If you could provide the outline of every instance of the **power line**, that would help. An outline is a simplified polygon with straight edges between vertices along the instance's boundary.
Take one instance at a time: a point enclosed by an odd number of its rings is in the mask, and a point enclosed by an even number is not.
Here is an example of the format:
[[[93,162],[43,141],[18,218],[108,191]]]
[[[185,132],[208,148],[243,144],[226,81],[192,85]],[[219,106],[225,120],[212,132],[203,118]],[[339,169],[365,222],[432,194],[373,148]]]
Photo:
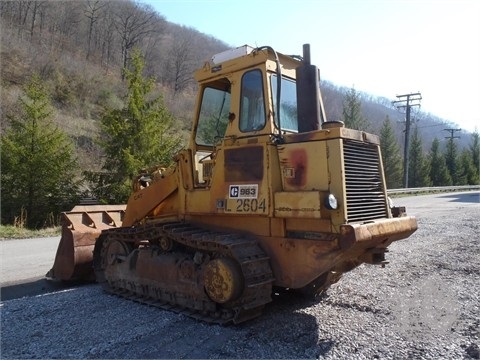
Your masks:
[[[403,182],[404,188],[408,188],[408,178],[409,156],[409,149],[410,127],[411,123],[410,118],[411,108],[414,106],[420,106],[420,102],[422,98],[420,92],[412,93],[401,95],[396,96],[399,100],[394,101],[391,103],[399,109],[406,108],[406,119],[405,134],[404,157],[404,174]]]
[[[445,124],[441,124],[443,123],[439,124],[429,125],[421,126],[417,126],[418,129],[428,128],[432,127],[445,126]]]

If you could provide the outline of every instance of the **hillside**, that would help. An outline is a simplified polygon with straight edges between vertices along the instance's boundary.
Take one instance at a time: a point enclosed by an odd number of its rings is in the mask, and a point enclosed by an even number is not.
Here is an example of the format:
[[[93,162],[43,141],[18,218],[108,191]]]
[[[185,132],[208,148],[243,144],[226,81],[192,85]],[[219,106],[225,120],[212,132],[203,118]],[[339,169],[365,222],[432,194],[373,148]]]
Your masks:
[[[101,163],[101,152],[94,140],[98,131],[99,118],[105,106],[113,107],[120,106],[124,90],[121,70],[126,62],[130,51],[136,47],[142,48],[146,63],[147,75],[155,77],[157,81],[156,92],[162,95],[168,107],[178,120],[181,128],[187,138],[190,126],[196,91],[196,86],[192,79],[192,72],[214,54],[227,49],[228,45],[221,41],[191,28],[180,26],[169,22],[149,6],[130,1],[19,1],[0,3],[1,25],[1,98],[0,111],[2,130],[8,126],[7,115],[16,113],[16,102],[23,86],[33,73],[39,73],[50,91],[55,111],[55,121],[75,141],[81,167],[85,169],[96,170]],[[391,105],[391,99],[373,97],[360,91],[363,115],[370,121],[369,131],[377,133],[387,114],[394,124],[399,145],[403,144],[404,115]],[[423,139],[424,149],[428,150],[432,141],[436,137],[443,140],[448,134],[444,129],[453,127],[437,117],[415,110],[413,117]],[[342,102],[347,89],[336,86],[332,83],[322,82],[322,90],[328,120],[342,119]],[[471,137],[465,132],[458,132],[458,144],[460,148],[468,146]]]

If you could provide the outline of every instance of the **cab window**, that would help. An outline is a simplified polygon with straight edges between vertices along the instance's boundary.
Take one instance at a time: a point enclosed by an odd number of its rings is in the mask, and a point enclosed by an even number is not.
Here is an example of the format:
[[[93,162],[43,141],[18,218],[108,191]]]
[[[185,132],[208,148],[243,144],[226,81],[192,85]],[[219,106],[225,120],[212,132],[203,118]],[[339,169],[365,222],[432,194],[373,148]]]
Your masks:
[[[282,78],[280,100],[280,122],[283,131],[298,132],[297,104],[296,87],[296,82],[287,78]],[[273,74],[271,76],[271,84],[272,102],[276,108],[277,80],[277,76]],[[275,116],[275,121],[278,128],[278,118]],[[276,110],[275,113],[279,113]]]
[[[240,119],[239,123],[240,131],[245,132],[257,131],[264,128],[266,123],[266,119],[263,87],[262,74],[260,70],[252,70],[244,74],[242,78],[241,85]]]
[[[225,89],[221,89],[212,87],[206,87],[203,92],[202,102],[199,117],[197,131],[195,140],[198,145],[204,145],[211,146],[215,145],[218,141],[224,137],[228,122],[228,116],[230,109],[230,91],[229,86]]]

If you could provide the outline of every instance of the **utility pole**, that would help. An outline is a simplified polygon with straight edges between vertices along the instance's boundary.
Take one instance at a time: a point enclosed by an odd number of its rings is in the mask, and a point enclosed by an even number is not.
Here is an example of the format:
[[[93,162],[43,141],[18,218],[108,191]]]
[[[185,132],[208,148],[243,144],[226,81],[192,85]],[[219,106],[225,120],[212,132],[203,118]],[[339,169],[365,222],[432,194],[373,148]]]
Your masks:
[[[450,139],[452,141],[456,138],[461,138],[458,136],[454,136],[454,133],[458,131],[461,131],[461,129],[444,129],[444,131],[446,131],[450,132],[450,137],[445,137],[445,139]]]
[[[401,95],[397,95],[398,100],[391,102],[399,109],[406,109],[406,120],[405,133],[404,156],[404,163],[403,182],[404,188],[408,188],[408,178],[409,156],[409,146],[410,130],[411,120],[410,122],[411,107],[416,106],[420,106],[420,100],[422,99],[420,91],[416,93],[412,93]]]

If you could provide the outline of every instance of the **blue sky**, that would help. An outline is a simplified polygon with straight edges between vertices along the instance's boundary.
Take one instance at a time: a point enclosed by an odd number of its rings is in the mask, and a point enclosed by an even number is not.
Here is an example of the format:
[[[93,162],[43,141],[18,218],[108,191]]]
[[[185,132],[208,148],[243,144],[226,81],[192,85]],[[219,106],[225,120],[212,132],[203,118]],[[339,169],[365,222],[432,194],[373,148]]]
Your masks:
[[[152,5],[157,12],[171,22],[194,28],[203,33],[208,34],[234,47],[246,44],[254,46],[270,45],[281,53],[301,55],[303,43],[310,43],[312,62],[320,68],[322,78],[340,86],[353,87],[357,90],[394,100],[399,95],[418,91],[422,93],[421,110],[457,124],[462,128],[471,131],[480,128],[480,1],[476,0],[312,0],[235,0],[139,0],[143,3]]]

